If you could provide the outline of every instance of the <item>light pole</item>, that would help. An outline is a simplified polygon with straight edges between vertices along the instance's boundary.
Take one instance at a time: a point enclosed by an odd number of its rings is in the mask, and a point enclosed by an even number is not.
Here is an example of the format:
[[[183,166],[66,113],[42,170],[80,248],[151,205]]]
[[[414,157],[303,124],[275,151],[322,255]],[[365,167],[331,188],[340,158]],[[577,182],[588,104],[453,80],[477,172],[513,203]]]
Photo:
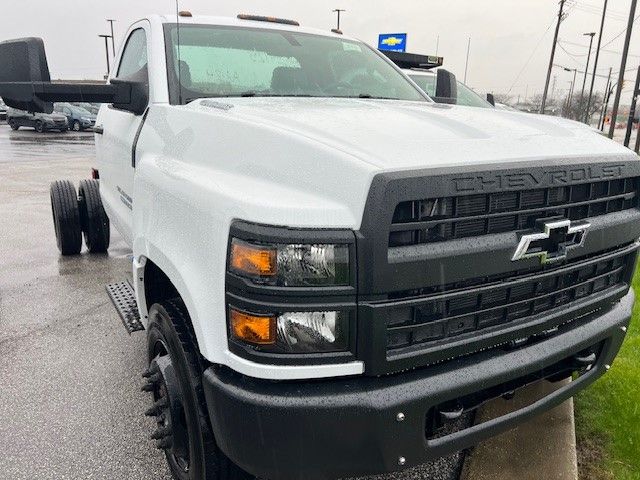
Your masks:
[[[114,19],[106,19],[106,21],[110,23],[111,37],[112,48],[112,52],[114,60],[115,60],[115,48],[114,31],[113,22],[117,21]]]
[[[465,67],[464,78],[463,82],[466,84],[467,80],[467,74],[469,58],[470,50],[471,37],[469,37],[468,42],[468,46],[467,50]]]
[[[347,11],[344,9],[334,9],[333,12],[337,13],[337,28],[336,28],[339,32],[340,28],[340,25],[341,13]]]
[[[591,51],[592,47],[593,39],[596,34],[596,32],[588,32],[590,33],[585,33],[582,35],[586,36],[590,36],[590,41],[588,54],[587,59],[587,64],[586,64],[584,76],[582,89],[581,91],[580,102],[582,102],[584,97],[584,91],[586,86],[586,82],[587,76],[590,60]]]
[[[607,9],[608,0],[604,0],[604,3],[600,28],[600,30],[596,52],[594,60],[593,72],[587,104],[584,122],[589,123],[590,118],[589,111],[593,92],[600,50],[605,20]]]
[[[99,37],[104,38],[105,48],[106,57],[107,71],[107,77],[108,77],[110,70],[109,54],[108,49],[108,39],[112,37],[109,35],[98,35]]]

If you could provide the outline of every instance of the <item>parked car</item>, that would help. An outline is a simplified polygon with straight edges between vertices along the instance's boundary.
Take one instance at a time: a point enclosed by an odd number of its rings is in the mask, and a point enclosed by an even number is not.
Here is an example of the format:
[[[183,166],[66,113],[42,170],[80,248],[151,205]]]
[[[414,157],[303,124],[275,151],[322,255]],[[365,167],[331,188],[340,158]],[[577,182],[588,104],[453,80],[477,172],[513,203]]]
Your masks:
[[[37,112],[33,113],[8,107],[7,114],[7,122],[12,130],[17,130],[21,127],[31,127],[41,133],[45,131],[57,130],[61,132],[65,132],[69,130],[69,126],[67,122],[67,118],[63,115],[55,113],[49,114]]]
[[[98,113],[100,108],[100,104],[96,104],[87,102],[77,102],[79,103],[75,103],[71,104],[82,108],[83,108],[88,111],[92,114],[97,116]]]
[[[7,118],[7,107],[2,100],[1,98],[0,101],[0,120],[6,120]]]
[[[54,106],[54,112],[60,113],[66,117],[70,129],[74,131],[80,131],[92,128],[95,126],[96,116],[84,108],[67,103],[56,103]]]

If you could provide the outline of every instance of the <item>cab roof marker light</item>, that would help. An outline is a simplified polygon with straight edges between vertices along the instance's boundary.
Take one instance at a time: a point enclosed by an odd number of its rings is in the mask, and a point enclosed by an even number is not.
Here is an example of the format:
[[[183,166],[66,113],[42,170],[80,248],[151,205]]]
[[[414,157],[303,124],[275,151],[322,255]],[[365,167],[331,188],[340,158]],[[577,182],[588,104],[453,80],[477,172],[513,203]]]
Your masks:
[[[264,22],[275,23],[296,26],[300,26],[299,22],[295,21],[296,20],[285,19],[273,17],[254,15],[242,14],[238,14],[237,18],[241,20],[259,21]]]

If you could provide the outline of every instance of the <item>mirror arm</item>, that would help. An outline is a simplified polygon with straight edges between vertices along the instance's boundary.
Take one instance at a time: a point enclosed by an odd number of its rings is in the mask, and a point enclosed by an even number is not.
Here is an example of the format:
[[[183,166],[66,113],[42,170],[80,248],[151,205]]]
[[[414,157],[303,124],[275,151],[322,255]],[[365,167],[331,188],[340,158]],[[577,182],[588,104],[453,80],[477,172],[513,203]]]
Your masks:
[[[56,83],[47,82],[5,82],[0,84],[0,95],[8,106],[20,102],[26,102],[37,99],[44,104],[54,102],[78,102],[101,103],[129,103],[131,99],[131,85],[127,84]]]

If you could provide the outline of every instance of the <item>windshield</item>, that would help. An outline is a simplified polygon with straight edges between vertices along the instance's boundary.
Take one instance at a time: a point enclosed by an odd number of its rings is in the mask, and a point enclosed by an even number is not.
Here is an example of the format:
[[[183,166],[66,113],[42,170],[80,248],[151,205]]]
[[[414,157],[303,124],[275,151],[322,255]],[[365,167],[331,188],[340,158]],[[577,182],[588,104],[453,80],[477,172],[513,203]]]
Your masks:
[[[462,105],[474,107],[487,108],[494,108],[491,104],[484,99],[470,88],[461,82],[457,82],[458,97],[457,102],[458,105]]]
[[[408,76],[426,93],[433,98],[435,97],[436,85],[436,78],[435,74],[423,75],[409,74]]]
[[[457,81],[457,91],[458,95],[456,104],[459,105],[484,108],[493,108],[492,105],[460,81]],[[436,89],[436,73],[427,75],[409,74],[409,76],[423,91],[433,98],[435,97]]]
[[[175,25],[166,25],[168,73],[171,92],[171,103],[187,103],[194,99],[204,97],[259,96],[291,96],[377,98],[420,101],[429,101],[376,52],[363,43],[339,38],[271,29],[242,28],[205,25],[181,25],[179,47]],[[180,71],[180,83],[178,83],[178,67]]]

